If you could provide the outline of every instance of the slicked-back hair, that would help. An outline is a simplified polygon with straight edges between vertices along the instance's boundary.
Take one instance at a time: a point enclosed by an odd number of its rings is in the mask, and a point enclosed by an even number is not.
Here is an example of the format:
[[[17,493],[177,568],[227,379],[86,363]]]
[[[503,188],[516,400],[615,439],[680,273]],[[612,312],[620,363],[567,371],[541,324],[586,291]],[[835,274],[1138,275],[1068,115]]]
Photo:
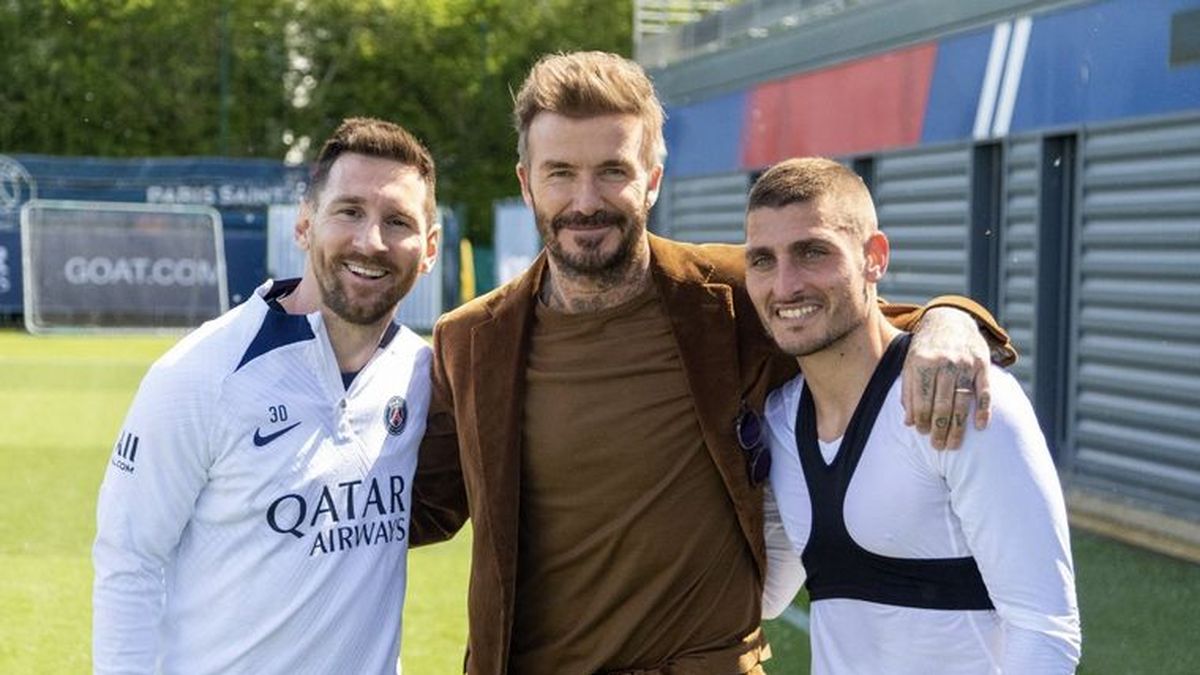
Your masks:
[[[514,124],[518,133],[518,154],[521,162],[528,166],[527,134],[533,120],[540,112],[550,112],[573,118],[585,118],[608,114],[630,114],[640,118],[643,128],[641,158],[645,168],[649,169],[661,162],[665,155],[663,132],[664,112],[649,77],[638,63],[612,53],[591,51],[544,55],[533,67],[515,97]]]
[[[877,228],[875,213],[870,194],[864,182],[854,171],[835,161],[820,157],[805,157],[785,160],[773,166],[759,177],[751,189],[748,201],[747,212],[760,208],[782,208],[793,204],[813,201],[824,198],[837,200],[846,207],[841,209],[844,221],[840,224],[857,229],[865,234]]]
[[[417,172],[427,187],[425,209],[428,226],[432,227],[438,222],[436,202],[436,170],[434,161],[429,151],[416,137],[399,125],[379,119],[357,117],[345,119],[323,145],[313,165],[305,197],[311,204],[316,204],[333,165],[340,156],[350,153],[390,160],[413,167]]]

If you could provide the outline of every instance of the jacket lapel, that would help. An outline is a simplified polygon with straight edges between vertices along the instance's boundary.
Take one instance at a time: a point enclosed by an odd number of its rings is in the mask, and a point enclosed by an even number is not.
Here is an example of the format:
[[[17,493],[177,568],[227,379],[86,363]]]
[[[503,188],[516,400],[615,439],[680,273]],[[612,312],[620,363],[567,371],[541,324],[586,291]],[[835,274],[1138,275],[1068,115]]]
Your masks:
[[[760,509],[752,508],[761,498],[749,483],[744,459],[737,445],[734,428],[742,397],[744,384],[740,375],[737,326],[732,288],[726,283],[707,283],[712,273],[711,265],[698,258],[677,253],[671,242],[653,237],[651,241],[655,279],[680,352],[681,359],[706,447],[726,486],[745,534],[759,563],[763,564],[763,554],[760,546],[762,521]]]
[[[498,296],[490,307],[491,319],[474,326],[471,335],[471,363],[474,382],[473,390],[479,453],[475,459],[483,484],[481,492],[487,501],[484,506],[494,549],[498,554],[502,591],[509,599],[504,606],[511,606],[511,595],[515,590],[521,463],[521,439],[520,422],[523,412],[526,361],[533,311],[533,303],[545,265],[543,253],[530,267],[523,279],[502,296]]]

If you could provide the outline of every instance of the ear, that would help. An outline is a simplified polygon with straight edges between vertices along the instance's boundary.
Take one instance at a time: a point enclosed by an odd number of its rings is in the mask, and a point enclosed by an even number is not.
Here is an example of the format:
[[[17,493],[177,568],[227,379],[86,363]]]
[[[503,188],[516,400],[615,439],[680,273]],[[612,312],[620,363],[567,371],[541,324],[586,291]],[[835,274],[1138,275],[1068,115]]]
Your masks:
[[[867,281],[871,283],[878,283],[886,273],[890,257],[890,244],[886,236],[883,232],[876,230],[868,238],[864,245],[865,265],[865,276]]]
[[[313,217],[313,210],[310,202],[306,199],[301,199],[300,208],[297,220],[294,226],[294,238],[301,250],[308,251],[310,244],[309,238],[311,233],[311,221]]]
[[[663,164],[659,163],[654,166],[650,171],[647,186],[646,205],[647,209],[654,206],[657,201],[660,191],[664,170]]]
[[[423,254],[419,266],[418,271],[423,274],[431,271],[436,263],[438,255],[440,251],[441,243],[442,227],[438,224],[434,223],[425,234]]]
[[[534,209],[534,203],[529,185],[530,177],[527,168],[524,163],[520,161],[516,164],[515,169],[520,185],[523,199],[525,203],[530,209]]]

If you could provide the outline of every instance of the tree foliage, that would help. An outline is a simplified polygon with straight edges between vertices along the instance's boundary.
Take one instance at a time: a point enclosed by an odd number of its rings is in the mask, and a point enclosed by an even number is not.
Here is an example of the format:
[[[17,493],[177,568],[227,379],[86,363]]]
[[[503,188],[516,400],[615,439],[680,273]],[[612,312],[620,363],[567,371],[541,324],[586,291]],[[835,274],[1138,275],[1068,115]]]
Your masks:
[[[630,53],[631,3],[612,0],[69,0],[0,0],[0,152],[129,157],[202,155],[310,159],[320,141],[346,116],[369,115],[400,122],[427,142],[439,163],[439,201],[466,207],[471,236],[490,238],[491,201],[518,193],[513,171],[516,136],[511,127],[511,96],[535,60],[544,53],[576,48]]]

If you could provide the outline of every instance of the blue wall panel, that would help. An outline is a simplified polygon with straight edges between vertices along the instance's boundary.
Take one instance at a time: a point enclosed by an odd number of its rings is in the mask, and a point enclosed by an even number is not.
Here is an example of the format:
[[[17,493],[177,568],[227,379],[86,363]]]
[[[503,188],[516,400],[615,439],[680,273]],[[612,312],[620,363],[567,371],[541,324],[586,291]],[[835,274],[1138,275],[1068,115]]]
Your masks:
[[[22,267],[20,240],[20,234],[18,230],[0,230],[0,315],[10,315],[20,314],[23,308]]]
[[[1168,61],[1171,15],[1181,11],[1200,8],[1200,0],[1112,0],[1035,18],[1011,126],[1012,133],[1034,129],[1184,111],[1200,107],[1200,64],[1171,68]]]
[[[665,129],[668,157],[666,165],[669,173],[679,177],[731,172],[740,168],[743,121],[747,92],[741,91],[689,105],[669,108]]]
[[[289,166],[274,160],[207,158],[148,158],[126,159],[32,155],[13,155],[34,180],[39,198],[72,200],[207,205],[219,210],[225,228],[265,228],[269,204],[295,204],[307,180],[307,167]]]
[[[923,143],[953,141],[971,137],[994,30],[988,28],[939,41],[938,49],[921,138]]]
[[[224,238],[228,283],[228,292],[231,307],[245,300],[259,284],[267,279],[266,260],[266,235],[264,231],[226,230]]]

